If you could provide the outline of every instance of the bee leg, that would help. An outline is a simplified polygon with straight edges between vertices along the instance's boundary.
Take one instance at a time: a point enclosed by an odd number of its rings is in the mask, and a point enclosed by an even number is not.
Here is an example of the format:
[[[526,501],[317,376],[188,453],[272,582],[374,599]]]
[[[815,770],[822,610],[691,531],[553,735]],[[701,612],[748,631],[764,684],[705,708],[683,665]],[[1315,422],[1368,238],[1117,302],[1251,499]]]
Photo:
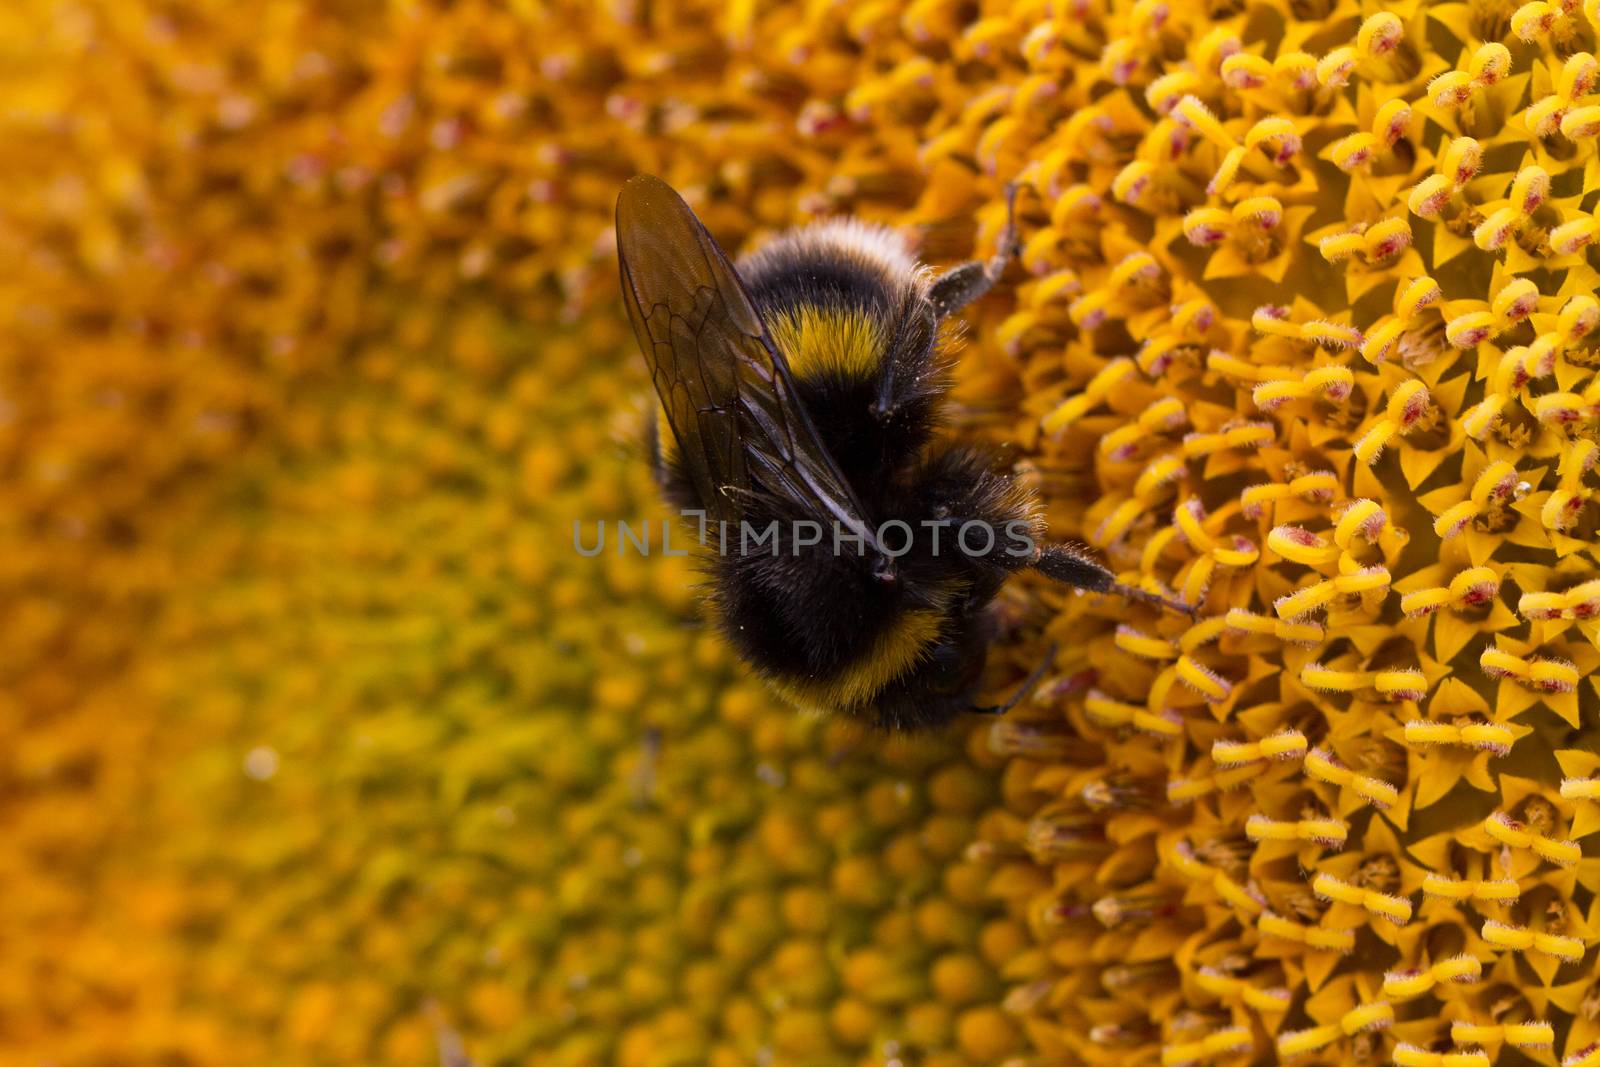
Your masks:
[[[1015,206],[1018,184],[1013,182],[1006,186],[1007,219],[999,239],[996,253],[987,262],[975,261],[959,265],[946,272],[933,283],[929,296],[932,307],[932,322],[917,322],[918,328],[901,332],[901,339],[892,344],[885,360],[877,397],[870,408],[873,414],[883,424],[893,420],[907,404],[928,403],[928,382],[938,377],[929,373],[929,362],[937,337],[939,321],[987,293],[1000,279],[1011,260],[1020,254],[1021,248],[1015,217]],[[919,327],[928,326],[926,337]]]
[[[951,268],[935,281],[930,294],[937,316],[941,319],[983,296],[998,282],[1012,259],[1020,254],[1021,246],[1015,219],[1015,202],[1018,185],[1013,181],[1006,186],[1007,220],[1000,236],[996,253],[987,261],[973,261]]]
[[[1170,599],[1118,582],[1110,571],[1064,546],[1052,545],[1043,548],[1031,565],[1045,576],[1073,587],[1093,592],[1110,593],[1195,617],[1197,609],[1179,600]]]
[[[969,709],[969,713],[998,716],[1004,715],[1023,699],[1038,683],[1052,665],[1058,647],[1052,642],[1047,648],[1042,660],[1022,683],[1010,698],[1003,705],[982,707],[976,706]]]

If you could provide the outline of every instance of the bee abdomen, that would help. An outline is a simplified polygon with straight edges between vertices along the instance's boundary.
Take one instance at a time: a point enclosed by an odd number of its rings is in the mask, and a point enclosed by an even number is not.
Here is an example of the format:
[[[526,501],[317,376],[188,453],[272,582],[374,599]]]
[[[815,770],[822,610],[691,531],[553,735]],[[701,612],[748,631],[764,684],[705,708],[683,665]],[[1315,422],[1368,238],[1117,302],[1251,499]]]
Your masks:
[[[929,279],[900,235],[888,228],[848,218],[824,221],[782,235],[739,261],[738,269],[758,306],[764,311],[802,305],[825,309],[837,308],[872,310],[884,315],[894,314],[914,291],[926,294]]]
[[[775,341],[799,378],[868,378],[877,374],[895,334],[896,323],[919,298],[926,299],[928,280],[903,239],[891,229],[850,219],[828,220],[785,234],[739,262],[739,270]]]

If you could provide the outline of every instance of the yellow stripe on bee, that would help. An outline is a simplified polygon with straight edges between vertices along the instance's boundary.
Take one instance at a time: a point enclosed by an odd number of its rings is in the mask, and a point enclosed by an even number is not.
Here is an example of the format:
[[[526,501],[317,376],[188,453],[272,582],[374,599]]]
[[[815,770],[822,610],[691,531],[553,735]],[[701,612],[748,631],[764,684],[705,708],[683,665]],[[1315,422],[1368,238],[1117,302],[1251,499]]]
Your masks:
[[[774,679],[774,687],[798,706],[814,710],[849,710],[867,705],[891,682],[914,666],[928,648],[939,639],[943,614],[934,608],[906,611],[887,629],[878,636],[869,652],[852,665],[830,678],[801,680],[786,678]]]
[[[655,427],[659,454],[664,464],[671,465],[676,459],[678,452],[677,440],[669,422],[664,408],[658,407],[655,417]]]
[[[859,311],[827,309],[806,305],[771,315],[766,322],[774,342],[787,358],[794,374],[800,379],[814,379],[830,374],[856,378],[874,375],[878,369],[886,346],[880,330],[870,318]]]

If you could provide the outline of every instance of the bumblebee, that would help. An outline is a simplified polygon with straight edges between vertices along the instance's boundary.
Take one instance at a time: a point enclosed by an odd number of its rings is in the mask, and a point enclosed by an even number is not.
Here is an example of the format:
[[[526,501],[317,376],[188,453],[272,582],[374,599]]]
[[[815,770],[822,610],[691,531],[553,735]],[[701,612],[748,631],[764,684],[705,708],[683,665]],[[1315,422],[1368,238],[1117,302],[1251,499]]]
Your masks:
[[[661,403],[651,460],[667,500],[697,521],[715,618],[734,649],[780,693],[802,708],[851,716],[882,729],[912,731],[940,727],[963,713],[1005,711],[974,704],[994,626],[985,610],[1009,576],[1027,567],[1070,586],[1188,611],[1185,605],[1118,583],[1111,572],[1068,546],[1047,543],[1037,501],[986,450],[937,436],[950,375],[946,319],[993,287],[1017,249],[1013,188],[1008,191],[1008,218],[997,255],[932,276],[894,231],[848,218],[820,222],[779,236],[734,266],[679,194],[658,178],[640,174],[624,184],[617,206],[616,229],[624,301]]]

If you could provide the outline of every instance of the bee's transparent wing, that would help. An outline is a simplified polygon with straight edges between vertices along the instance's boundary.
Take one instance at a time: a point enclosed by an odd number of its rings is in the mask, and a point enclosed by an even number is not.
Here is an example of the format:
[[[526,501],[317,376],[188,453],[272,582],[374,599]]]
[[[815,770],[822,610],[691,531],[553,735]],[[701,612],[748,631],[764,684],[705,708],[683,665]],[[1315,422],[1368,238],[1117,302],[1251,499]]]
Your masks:
[[[876,552],[878,547],[860,504],[799,402],[788,362],[772,342],[755,307],[729,260],[680,196],[659,178],[640,174],[624,184],[617,206],[617,236],[624,300],[685,467],[710,518],[738,521],[752,492],[763,492],[781,499],[798,512],[824,522],[836,520]]]

